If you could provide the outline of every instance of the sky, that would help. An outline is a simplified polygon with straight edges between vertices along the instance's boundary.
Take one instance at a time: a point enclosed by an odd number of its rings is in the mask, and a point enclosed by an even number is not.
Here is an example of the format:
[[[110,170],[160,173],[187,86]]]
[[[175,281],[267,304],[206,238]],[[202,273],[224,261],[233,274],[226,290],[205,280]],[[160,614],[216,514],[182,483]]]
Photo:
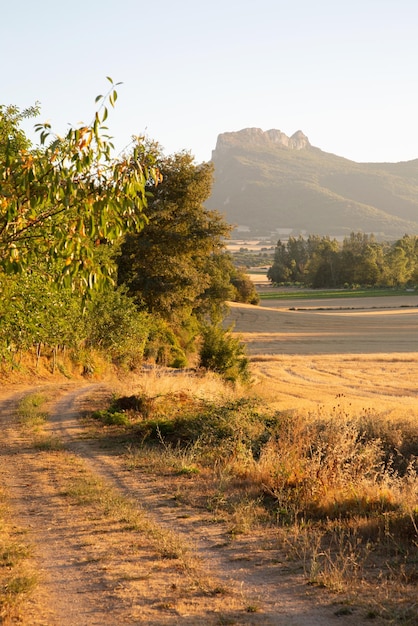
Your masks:
[[[27,132],[31,134],[34,123],[48,121],[56,133],[63,135],[70,125],[91,121],[95,111],[95,97],[108,89],[107,75],[119,83],[117,104],[106,121],[118,152],[128,146],[133,135],[144,135],[160,143],[165,155],[187,149],[200,162],[210,160],[219,134],[245,128],[278,129],[290,136],[301,129],[315,147],[360,162],[397,162],[418,158],[418,2],[414,0],[179,0],[70,0],[15,0],[4,5],[0,22],[0,104],[13,104],[23,109],[39,101],[42,109],[39,118],[30,122]]]

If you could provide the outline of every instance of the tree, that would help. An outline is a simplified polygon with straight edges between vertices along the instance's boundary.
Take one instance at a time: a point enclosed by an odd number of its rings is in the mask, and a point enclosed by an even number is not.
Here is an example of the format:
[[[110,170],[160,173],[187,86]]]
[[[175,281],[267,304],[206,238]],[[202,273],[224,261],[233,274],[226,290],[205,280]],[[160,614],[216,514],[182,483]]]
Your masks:
[[[418,283],[418,236],[405,235],[393,245],[393,253],[390,257],[390,266],[393,267],[393,264],[397,265],[399,269],[395,270],[395,275],[397,272],[397,282],[408,283]],[[404,268],[399,268],[399,265],[404,265]],[[400,261],[404,255],[404,262]]]
[[[308,283],[315,288],[332,287],[336,287],[338,283],[339,251],[338,241],[332,240],[328,237],[324,237],[318,244],[311,256],[307,265],[306,275]]]
[[[308,263],[314,254],[321,240],[320,237],[310,235],[306,241],[301,235],[297,239],[291,236],[285,245],[279,240],[276,246],[273,263],[268,271],[267,276],[271,281],[277,284],[289,282],[293,283],[306,282],[306,275]]]
[[[388,285],[397,287],[408,282],[411,276],[410,265],[408,255],[404,245],[403,246],[399,240],[398,242],[391,246],[386,255],[386,282]]]
[[[0,357],[12,357],[16,353],[29,350],[35,345],[37,349],[37,355],[40,356],[42,346],[54,351],[55,355],[59,345],[63,348],[77,348],[84,338],[84,318],[82,314],[82,299],[80,295],[51,281],[45,281],[44,276],[35,270],[29,274],[11,275],[0,274]]]
[[[230,233],[230,227],[218,212],[206,210],[203,204],[210,195],[213,171],[212,165],[205,163],[196,166],[190,153],[183,152],[167,157],[158,154],[157,163],[162,175],[162,181],[149,197],[145,213],[148,223],[141,232],[126,235],[118,261],[118,282],[127,286],[129,294],[134,297],[140,307],[178,325],[193,314],[208,312],[211,305],[205,295],[214,285],[213,279],[218,280],[221,272],[219,254],[224,248],[223,239]]]
[[[352,232],[349,237],[345,237],[341,247],[340,256],[339,278],[340,284],[346,284],[353,285],[357,284],[368,285],[375,285],[379,279],[379,269],[377,261],[377,248],[374,236],[359,232]]]
[[[105,121],[108,115],[108,104],[113,107],[118,95],[110,78],[111,85],[108,94],[95,98],[99,106],[91,124],[70,129],[63,139],[53,134],[48,123],[35,126],[39,133],[40,146],[31,147],[19,125],[23,118],[36,113],[36,109],[20,112],[14,107],[0,108],[0,263],[6,272],[27,271],[41,259],[51,274],[65,284],[84,290],[95,286],[99,287],[113,277],[114,265],[110,256],[97,255],[97,250],[101,244],[112,244],[118,241],[127,230],[140,229],[144,223],[143,210],[146,205],[146,185],[159,182],[159,174],[150,155],[139,139],[129,157],[113,158],[110,138],[106,134]]]
[[[286,245],[279,240],[277,243],[275,250],[273,263],[267,272],[267,276],[270,281],[277,284],[286,283],[291,279],[291,271],[289,267],[289,254]]]
[[[231,278],[235,273],[235,267],[229,254],[224,251],[210,255],[207,259],[206,270],[209,277],[209,284],[199,296],[196,302],[195,314],[200,319],[207,317],[214,322],[220,322],[224,317],[227,312],[227,301],[231,301],[235,299],[236,295],[236,289],[232,283]]]
[[[29,150],[31,143],[20,126],[23,120],[30,118],[35,117],[39,114],[39,104],[20,111],[18,107],[11,105],[8,106],[0,105],[0,159],[6,162],[10,162],[12,156],[16,156],[21,150]]]
[[[238,302],[247,303],[255,305],[259,304],[260,298],[253,282],[246,272],[244,268],[238,267],[231,273],[231,282],[235,290],[235,293],[233,297],[233,301]]]

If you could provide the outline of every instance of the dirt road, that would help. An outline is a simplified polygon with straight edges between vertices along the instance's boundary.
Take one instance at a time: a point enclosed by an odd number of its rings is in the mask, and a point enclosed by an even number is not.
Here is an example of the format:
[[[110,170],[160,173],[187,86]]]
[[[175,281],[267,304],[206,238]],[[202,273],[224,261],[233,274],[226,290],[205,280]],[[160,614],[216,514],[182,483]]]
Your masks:
[[[1,482],[8,505],[7,521],[11,522],[17,539],[31,547],[27,560],[38,578],[35,588],[3,622],[28,626],[99,626],[129,624],[163,625],[168,624],[204,625],[237,624],[307,626],[362,623],[361,610],[353,606],[346,616],[334,596],[307,585],[299,563],[288,561],[280,550],[274,531],[255,532],[232,541],[224,525],[209,512],[181,504],[181,491],[187,489],[187,477],[177,478],[175,485],[168,476],[164,484],[146,472],[130,471],[120,448],[90,437],[78,418],[80,412],[99,406],[112,390],[98,386],[59,385],[42,389],[49,400],[50,421],[39,431],[16,422],[14,411],[23,391],[4,396],[1,403],[2,443],[0,461]]]

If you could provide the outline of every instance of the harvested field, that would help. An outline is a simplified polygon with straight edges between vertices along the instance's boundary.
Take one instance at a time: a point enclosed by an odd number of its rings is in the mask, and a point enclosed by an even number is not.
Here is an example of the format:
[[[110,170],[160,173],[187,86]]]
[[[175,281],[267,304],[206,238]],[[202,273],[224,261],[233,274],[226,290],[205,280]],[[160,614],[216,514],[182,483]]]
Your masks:
[[[418,297],[397,297],[378,298],[315,300],[306,300],[302,302],[293,300],[271,300],[263,302],[263,306],[256,306],[233,303],[228,320],[235,324],[235,331],[239,333],[247,346],[248,354],[255,355],[375,354],[411,353],[418,352]]]
[[[399,418],[418,414],[418,297],[397,297],[344,300],[314,301],[268,301],[261,306],[232,304],[229,320],[235,322],[235,330],[246,344],[251,361],[254,378],[253,392],[264,397],[269,404],[280,410],[344,407],[346,411],[375,411]]]

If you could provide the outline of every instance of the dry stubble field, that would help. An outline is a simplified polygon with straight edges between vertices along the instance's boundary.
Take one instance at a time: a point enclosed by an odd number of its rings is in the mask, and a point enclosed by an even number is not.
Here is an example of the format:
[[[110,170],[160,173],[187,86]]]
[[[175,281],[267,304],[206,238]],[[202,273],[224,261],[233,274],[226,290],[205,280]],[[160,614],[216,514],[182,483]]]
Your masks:
[[[266,301],[263,306],[236,304],[232,305],[229,320],[235,324],[235,330],[246,344],[255,380],[254,390],[262,395],[278,409],[296,409],[304,407],[327,406],[343,403],[347,407],[376,410],[401,417],[406,413],[418,415],[418,298],[409,296],[404,298],[395,297],[345,300],[295,301]]]

